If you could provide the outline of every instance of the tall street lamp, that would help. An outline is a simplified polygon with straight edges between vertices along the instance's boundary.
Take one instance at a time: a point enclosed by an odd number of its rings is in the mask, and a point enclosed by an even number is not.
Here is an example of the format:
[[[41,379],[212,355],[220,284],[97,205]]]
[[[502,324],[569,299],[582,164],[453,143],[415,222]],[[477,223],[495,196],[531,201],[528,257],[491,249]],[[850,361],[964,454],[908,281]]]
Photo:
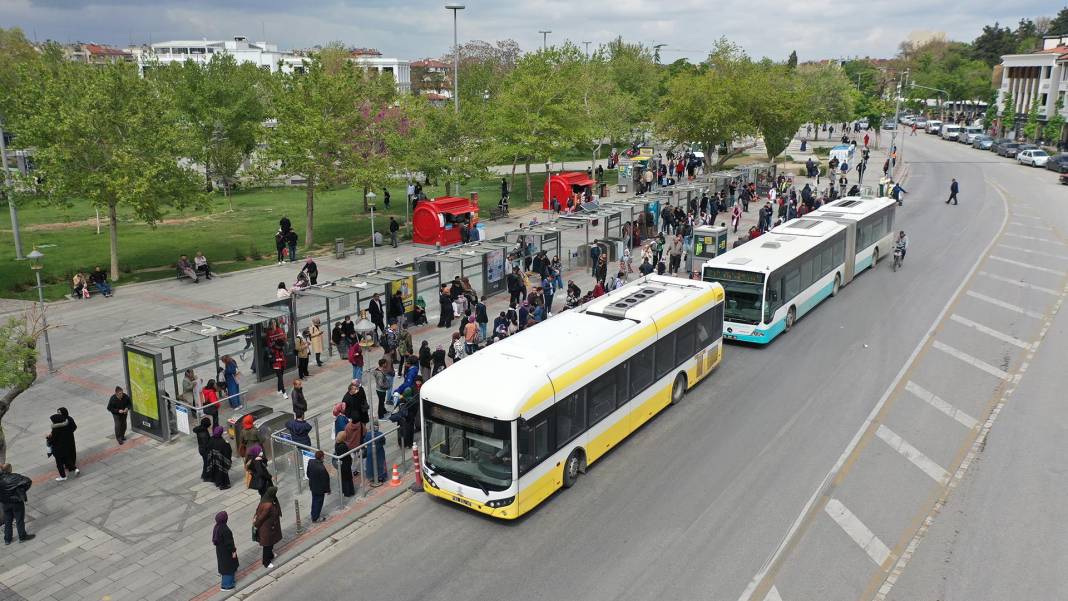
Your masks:
[[[543,36],[543,50],[547,50],[547,35],[553,32],[551,31],[553,30],[539,30],[539,31]]]
[[[372,248],[372,261],[373,269],[377,271],[376,250],[376,234],[374,224],[375,200],[376,196],[374,192],[368,192],[366,196],[370,213],[371,236]]]
[[[35,248],[26,256],[31,262],[31,268],[35,273],[40,305],[40,311],[45,344],[46,360],[49,372],[53,372],[54,369],[45,310],[45,306],[42,282],[40,273],[43,268],[43,254]]]
[[[445,5],[445,9],[453,11],[454,20],[454,56],[453,87],[454,109],[458,114],[459,108],[459,96],[458,81],[459,59],[458,34],[458,11],[465,9],[465,6],[461,4],[450,3]]]

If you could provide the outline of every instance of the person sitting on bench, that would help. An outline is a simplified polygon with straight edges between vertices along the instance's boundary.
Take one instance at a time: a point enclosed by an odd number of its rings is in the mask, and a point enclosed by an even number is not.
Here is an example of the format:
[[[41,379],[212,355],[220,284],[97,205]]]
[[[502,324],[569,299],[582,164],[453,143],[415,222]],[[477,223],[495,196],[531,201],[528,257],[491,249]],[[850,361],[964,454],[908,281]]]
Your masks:
[[[112,296],[112,290],[107,281],[107,274],[98,265],[89,276],[89,280],[105,298]]]
[[[89,292],[87,287],[88,283],[82,273],[79,272],[74,275],[72,279],[72,295],[74,299],[89,298]]]
[[[199,277],[193,266],[188,259],[186,255],[182,254],[177,264],[178,277],[188,277],[196,283],[199,281]]]
[[[212,279],[210,268],[208,261],[201,251],[198,250],[194,258],[195,270],[197,274],[203,274],[208,280]]]

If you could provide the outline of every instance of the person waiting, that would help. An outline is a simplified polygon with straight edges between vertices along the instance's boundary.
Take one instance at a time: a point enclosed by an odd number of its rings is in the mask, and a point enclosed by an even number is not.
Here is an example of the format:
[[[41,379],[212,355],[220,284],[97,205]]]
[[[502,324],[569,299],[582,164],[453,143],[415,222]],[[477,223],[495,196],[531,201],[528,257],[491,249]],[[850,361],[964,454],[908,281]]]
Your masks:
[[[209,263],[207,259],[202,252],[198,250],[194,258],[194,262],[195,270],[198,275],[203,274],[208,280],[212,279]]]
[[[88,284],[83,274],[79,272],[74,275],[72,279],[72,295],[74,299],[89,298]]]
[[[178,278],[187,277],[191,279],[196,283],[199,281],[199,277],[193,265],[189,260],[187,255],[181,255],[177,265]]]
[[[89,276],[89,280],[104,297],[108,297],[112,296],[112,290],[107,280],[107,274],[103,271],[101,267],[97,266]]]

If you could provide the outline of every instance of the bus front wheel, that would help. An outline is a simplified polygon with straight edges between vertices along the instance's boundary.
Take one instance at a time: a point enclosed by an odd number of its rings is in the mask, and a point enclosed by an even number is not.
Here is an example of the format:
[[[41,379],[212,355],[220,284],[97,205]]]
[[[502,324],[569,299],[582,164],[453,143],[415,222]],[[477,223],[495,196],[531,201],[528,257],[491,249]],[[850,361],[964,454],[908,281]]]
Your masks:
[[[583,457],[581,452],[576,449],[569,456],[564,465],[563,478],[563,488],[570,488],[574,485],[583,469]]]
[[[672,389],[671,405],[679,404],[683,398],[686,392],[687,386],[687,381],[685,373],[679,373],[675,379]]]
[[[788,312],[786,319],[785,327],[785,331],[790,331],[794,325],[796,320],[796,309],[793,307],[791,307]]]
[[[836,274],[835,277],[831,294],[832,297],[836,297],[839,292],[841,283],[841,279],[839,274]]]
[[[873,269],[876,267],[879,259],[879,251],[877,246],[873,251],[873,255],[872,264]]]

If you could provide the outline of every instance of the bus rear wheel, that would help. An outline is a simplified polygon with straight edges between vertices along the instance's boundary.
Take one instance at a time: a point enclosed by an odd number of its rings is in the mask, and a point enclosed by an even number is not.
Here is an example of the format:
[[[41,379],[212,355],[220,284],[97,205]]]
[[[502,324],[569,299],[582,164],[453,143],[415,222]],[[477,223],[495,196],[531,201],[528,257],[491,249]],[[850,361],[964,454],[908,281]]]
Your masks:
[[[685,395],[687,387],[687,378],[685,373],[679,373],[676,377],[672,387],[671,405],[679,404]]]
[[[832,289],[831,296],[834,297],[839,293],[841,282],[840,274],[836,274],[835,277]]]
[[[877,265],[879,258],[879,251],[877,246],[873,251],[872,260],[872,268],[874,269]]]
[[[563,488],[570,488],[574,485],[583,470],[584,460],[582,453],[576,448],[568,457],[564,465],[563,476]]]
[[[786,319],[785,327],[785,331],[790,331],[794,325],[796,320],[796,311],[795,307],[791,307],[788,312]]]

